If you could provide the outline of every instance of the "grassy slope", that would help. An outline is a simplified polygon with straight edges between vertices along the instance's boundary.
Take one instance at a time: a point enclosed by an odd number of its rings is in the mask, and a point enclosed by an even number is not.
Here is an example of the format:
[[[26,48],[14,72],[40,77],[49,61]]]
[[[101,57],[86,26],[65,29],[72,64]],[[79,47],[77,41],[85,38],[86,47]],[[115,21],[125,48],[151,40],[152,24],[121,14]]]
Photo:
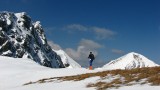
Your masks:
[[[117,88],[121,86],[125,86],[137,84],[145,84],[158,85],[156,86],[160,85],[160,67],[148,67],[146,68],[140,68],[129,70],[118,70],[106,71],[94,73],[90,73],[79,75],[72,76],[60,77],[47,78],[39,80],[35,82],[30,82],[23,85],[25,85],[37,83],[42,83],[55,81],[55,79],[57,80],[68,81],[72,80],[73,81],[78,81],[83,80],[87,78],[99,76],[102,79],[94,83],[90,83],[86,86],[89,87],[96,87],[97,89],[98,90],[104,90],[108,88]],[[109,75],[112,78],[116,77],[117,78],[113,79],[109,82],[105,82],[104,80],[108,78]]]

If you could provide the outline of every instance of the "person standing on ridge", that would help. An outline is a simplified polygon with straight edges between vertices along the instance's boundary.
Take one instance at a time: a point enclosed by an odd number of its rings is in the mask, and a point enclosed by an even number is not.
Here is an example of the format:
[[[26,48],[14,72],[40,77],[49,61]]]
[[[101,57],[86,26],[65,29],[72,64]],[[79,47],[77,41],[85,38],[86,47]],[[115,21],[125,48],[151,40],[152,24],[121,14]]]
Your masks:
[[[92,53],[91,51],[88,57],[89,59],[89,63],[90,67],[89,65],[89,70],[92,70],[92,63],[95,58],[93,54]]]

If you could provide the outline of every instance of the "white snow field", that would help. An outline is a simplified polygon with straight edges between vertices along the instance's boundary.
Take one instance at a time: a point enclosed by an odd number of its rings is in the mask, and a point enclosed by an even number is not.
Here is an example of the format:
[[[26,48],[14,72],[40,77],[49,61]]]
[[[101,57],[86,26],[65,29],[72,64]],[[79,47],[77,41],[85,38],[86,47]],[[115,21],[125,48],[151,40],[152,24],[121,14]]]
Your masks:
[[[40,79],[52,77],[58,77],[63,76],[74,75],[86,73],[92,72],[94,72],[83,68],[79,68],[71,69],[72,68],[55,69],[42,66],[41,66],[33,61],[29,59],[15,58],[8,57],[2,56],[0,56],[0,90],[29,90],[27,89],[34,90],[64,90],[63,84],[70,84],[65,82],[61,84],[56,83],[58,84],[58,88],[56,84],[52,83],[43,84],[37,85],[25,86],[21,86],[24,84],[31,81],[36,81]],[[71,83],[69,86],[70,88],[74,87]],[[61,88],[62,89],[57,89],[59,88]],[[22,88],[24,89],[19,89]],[[54,89],[55,87],[56,89]],[[67,89],[67,86],[66,87]]]
[[[53,77],[57,77],[75,75],[87,73],[102,71],[102,69],[90,70],[88,70],[84,68],[66,68],[58,69],[48,68],[40,65],[29,59],[16,58],[12,58],[3,56],[0,56],[0,90],[96,90],[96,88],[87,88],[86,86],[87,84],[96,82],[101,78],[99,77],[94,77],[88,78],[84,80],[78,81],[63,81],[57,80],[50,82],[42,83],[38,83],[26,85],[24,86],[23,84],[30,82],[34,82],[41,79]],[[156,86],[142,85],[144,86],[138,85],[134,85],[136,86],[127,86],[121,87],[117,89],[109,89],[112,90],[160,90],[160,86]],[[112,78],[111,76],[110,78]]]

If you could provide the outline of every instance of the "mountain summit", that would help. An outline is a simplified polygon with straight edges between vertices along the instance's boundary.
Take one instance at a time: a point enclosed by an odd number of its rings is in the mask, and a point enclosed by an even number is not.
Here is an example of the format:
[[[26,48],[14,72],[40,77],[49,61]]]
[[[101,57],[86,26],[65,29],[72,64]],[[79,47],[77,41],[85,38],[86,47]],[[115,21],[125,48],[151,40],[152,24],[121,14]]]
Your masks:
[[[133,52],[129,53],[128,54],[121,57],[115,60],[110,61],[110,62],[103,66],[103,68],[110,70],[119,69],[131,69],[135,68],[150,67],[159,66],[159,65],[155,63],[151,60],[150,60],[144,56],[140,54]]]
[[[19,13],[4,12],[0,12],[0,55],[5,56],[7,56],[17,58],[29,58],[42,65],[49,67],[56,68],[60,68],[64,67],[64,66],[59,55],[51,49],[52,48],[48,45],[47,40],[45,36],[44,31],[39,21],[33,23],[33,22],[30,17],[25,12]]]

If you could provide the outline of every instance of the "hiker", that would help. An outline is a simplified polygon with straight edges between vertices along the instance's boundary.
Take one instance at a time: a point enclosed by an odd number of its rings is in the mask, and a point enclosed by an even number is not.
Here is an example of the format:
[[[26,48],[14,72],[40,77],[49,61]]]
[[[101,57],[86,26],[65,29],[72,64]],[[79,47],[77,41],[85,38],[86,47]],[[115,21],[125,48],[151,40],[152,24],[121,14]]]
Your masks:
[[[89,65],[89,70],[92,70],[92,63],[95,58],[93,54],[92,53],[91,51],[88,57],[89,59],[89,63],[90,67]]]

